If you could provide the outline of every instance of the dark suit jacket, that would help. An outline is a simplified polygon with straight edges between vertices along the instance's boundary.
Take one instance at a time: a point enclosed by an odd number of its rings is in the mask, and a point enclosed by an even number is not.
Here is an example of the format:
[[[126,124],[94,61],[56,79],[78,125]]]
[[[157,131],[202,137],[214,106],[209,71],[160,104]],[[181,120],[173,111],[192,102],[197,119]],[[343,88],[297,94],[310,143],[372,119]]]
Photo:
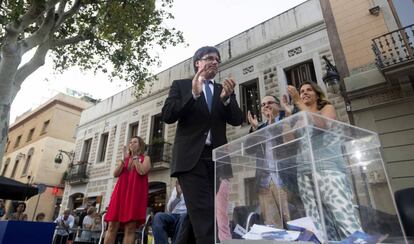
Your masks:
[[[192,80],[188,79],[183,80],[177,80],[173,81],[169,94],[162,109],[162,115],[163,121],[169,124],[178,121],[173,151],[173,156],[171,168],[171,176],[175,177],[180,173],[189,171],[196,165],[204,148],[208,132],[211,128],[211,140],[213,149],[227,143],[226,132],[226,123],[236,126],[241,125],[243,121],[243,114],[238,105],[234,93],[230,97],[230,103],[226,107],[220,99],[220,95],[222,90],[222,85],[215,83],[211,114],[209,110],[203,93],[196,101],[192,94]],[[225,171],[221,171],[231,175],[231,168],[228,164]]]

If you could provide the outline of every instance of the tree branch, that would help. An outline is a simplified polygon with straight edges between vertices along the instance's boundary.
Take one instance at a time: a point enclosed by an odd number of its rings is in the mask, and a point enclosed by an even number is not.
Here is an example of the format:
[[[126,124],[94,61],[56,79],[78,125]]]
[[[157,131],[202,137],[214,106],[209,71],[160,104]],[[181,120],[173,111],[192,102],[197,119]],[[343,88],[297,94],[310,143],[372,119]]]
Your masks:
[[[12,92],[11,97],[12,102],[14,98],[19,90],[21,85],[26,78],[40,67],[44,65],[45,61],[45,58],[47,53],[50,48],[50,41],[49,41],[42,43],[37,49],[35,53],[31,59],[17,70],[14,81],[15,83],[15,88]]]
[[[90,39],[92,39],[92,37],[84,34],[78,34],[78,35],[64,39],[54,40],[51,46],[52,48],[55,47],[59,47],[68,45],[73,44]]]
[[[42,24],[37,31],[30,36],[20,41],[22,45],[22,54],[23,54],[30,50],[44,41],[49,38],[49,34],[54,25],[54,15],[55,11],[54,8],[52,8],[48,10],[46,17],[43,22]]]
[[[54,8],[54,6],[61,0],[50,0],[46,2],[46,9],[49,10],[50,8]]]
[[[68,0],[60,0],[59,7],[59,8],[56,13],[58,17],[56,21],[55,27],[55,29],[57,25],[58,27],[60,22],[61,24],[61,20],[64,14],[64,11],[66,7],[67,3]]]
[[[77,13],[81,5],[81,0],[75,0],[75,1],[70,9],[66,12],[62,14],[59,14],[59,18],[56,22],[55,27],[56,28],[62,24],[65,20],[71,17],[76,13]]]
[[[19,20],[20,24],[16,25],[16,29],[20,32],[22,32],[26,27],[35,22],[36,19],[46,10],[44,0],[33,0],[31,5],[26,13],[19,17]]]
[[[57,11],[57,14],[60,16],[63,14],[68,0],[60,0],[59,5],[59,7]]]

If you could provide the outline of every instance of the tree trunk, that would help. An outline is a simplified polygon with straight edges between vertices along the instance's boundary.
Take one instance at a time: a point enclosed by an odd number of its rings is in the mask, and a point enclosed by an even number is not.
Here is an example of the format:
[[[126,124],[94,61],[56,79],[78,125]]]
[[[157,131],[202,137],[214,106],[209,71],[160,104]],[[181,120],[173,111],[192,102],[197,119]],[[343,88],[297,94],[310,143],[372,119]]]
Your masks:
[[[20,49],[17,43],[5,43],[1,49],[0,60],[0,164],[3,160],[4,148],[7,142],[10,114],[10,109],[12,101],[12,92],[16,89],[16,85],[14,83],[14,78],[17,71],[18,67],[21,62],[21,58]]]
[[[4,150],[5,146],[7,142],[8,131],[10,115],[10,104],[2,104],[4,103],[0,104],[0,151],[0,169],[2,169]]]

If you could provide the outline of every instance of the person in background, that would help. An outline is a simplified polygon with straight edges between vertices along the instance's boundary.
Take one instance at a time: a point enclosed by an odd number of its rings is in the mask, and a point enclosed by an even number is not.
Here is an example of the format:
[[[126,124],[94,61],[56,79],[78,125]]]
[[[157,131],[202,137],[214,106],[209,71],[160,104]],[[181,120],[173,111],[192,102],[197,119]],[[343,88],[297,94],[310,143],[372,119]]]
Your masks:
[[[85,208],[82,210],[81,211],[79,215],[75,215],[72,213],[73,216],[79,216],[78,219],[79,217],[78,223],[77,221],[76,225],[82,228],[83,224],[83,221],[84,219],[87,215],[88,210],[91,206],[90,202],[86,203]]]
[[[214,79],[219,70],[221,59],[219,51],[215,47],[207,46],[197,50],[193,57],[193,65],[196,73],[193,79],[174,80],[172,84],[167,98],[162,109],[162,118],[165,123],[172,124],[178,121],[173,151],[173,157],[171,165],[171,177],[177,177],[186,199],[187,210],[197,244],[209,244],[214,243],[214,230],[215,224],[214,220],[215,178],[215,164],[212,160],[212,150],[227,143],[226,134],[226,123],[237,127],[243,123],[243,114],[237,103],[234,89],[236,82],[231,78],[227,78],[221,83]],[[226,179],[231,177],[231,165],[224,165],[228,170],[220,170],[230,175],[220,175],[219,178]],[[219,190],[218,194],[222,194]]]
[[[277,155],[271,148],[283,143],[282,137],[280,142],[273,140],[268,141],[256,150],[257,157],[255,178],[258,191],[258,197],[261,213],[265,225],[273,225],[277,228],[281,229],[285,228],[284,224],[290,220],[290,214],[288,206],[287,191],[283,181],[282,181],[280,173],[276,171],[278,162],[277,157],[282,158],[281,155]],[[249,133],[262,129],[283,119],[283,116],[280,112],[280,102],[278,98],[274,96],[268,95],[261,100],[261,110],[264,122],[259,125],[258,118],[249,111],[247,117],[251,127]]]
[[[18,202],[18,203],[15,208],[13,213],[8,216],[7,220],[15,220],[26,221],[28,220],[28,216],[24,212],[26,208],[26,204],[23,202]]]
[[[92,233],[91,235],[91,239],[94,243],[98,243],[101,234],[102,228],[102,216],[100,214],[96,214],[94,217],[93,222],[91,229]]]
[[[177,236],[180,232],[180,228],[184,219],[185,215],[187,214],[187,210],[185,204],[184,196],[183,196],[181,188],[177,180],[167,205],[167,213],[161,212],[156,213],[152,225],[152,230],[155,242],[155,244],[168,244],[168,237],[171,237],[172,244],[176,243]]]
[[[4,216],[6,212],[4,200],[2,199],[0,199],[0,219]]]
[[[129,155],[123,160],[119,160],[114,172],[114,177],[119,177],[113,192],[111,198],[107,212],[105,216],[105,221],[109,223],[104,242],[106,244],[110,244],[114,243],[120,226],[124,227],[124,233],[123,244],[131,244],[135,242],[135,229],[146,222],[146,211],[148,203],[148,173],[151,167],[150,157],[145,155],[145,143],[141,137],[135,136],[131,138],[129,145]]]
[[[68,240],[70,229],[73,228],[74,222],[74,218],[70,213],[70,209],[65,209],[62,215],[58,216],[56,220],[54,221],[57,225],[55,238],[53,243],[56,244],[65,244]]]
[[[44,222],[45,216],[46,216],[45,213],[41,212],[37,214],[35,220],[38,222]]]
[[[95,207],[89,207],[86,215],[83,220],[82,231],[81,238],[80,236],[81,241],[90,241],[92,236],[92,234],[91,229],[94,222],[94,216],[96,212],[96,211]]]
[[[313,130],[311,135],[313,139],[312,143],[313,147],[322,148],[314,152],[313,156],[318,163],[317,171],[314,177],[309,164],[302,164],[297,167],[297,177],[300,195],[306,211],[306,215],[312,218],[314,223],[318,230],[322,230],[321,223],[321,219],[316,202],[316,198],[314,192],[313,177],[317,178],[319,190],[324,210],[325,221],[329,240],[342,240],[355,232],[362,230],[359,219],[353,206],[353,195],[351,186],[346,173],[346,163],[343,158],[341,148],[339,144],[328,144],[333,141],[329,134],[324,134],[319,130]],[[295,106],[301,111],[305,111],[315,113],[331,119],[337,120],[335,107],[327,100],[321,88],[315,82],[303,82],[299,87],[299,93],[294,86],[288,86],[288,91]],[[298,154],[298,162],[307,162],[311,161],[308,154]],[[287,99],[284,99],[285,115],[290,116],[291,112],[287,103]],[[313,123],[318,124],[319,122],[322,128],[324,121],[315,119]]]

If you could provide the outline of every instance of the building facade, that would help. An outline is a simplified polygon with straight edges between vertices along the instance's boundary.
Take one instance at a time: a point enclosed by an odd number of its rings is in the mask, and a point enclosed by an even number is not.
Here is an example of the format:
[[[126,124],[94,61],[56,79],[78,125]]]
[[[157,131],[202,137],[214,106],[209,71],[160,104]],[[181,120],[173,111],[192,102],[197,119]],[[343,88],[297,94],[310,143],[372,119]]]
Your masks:
[[[29,220],[33,220],[36,214],[42,212],[46,213],[46,220],[52,220],[53,216],[58,213],[62,198],[63,190],[62,178],[69,164],[69,160],[63,160],[61,164],[55,164],[55,157],[60,150],[69,151],[73,150],[75,140],[74,136],[80,117],[82,110],[91,105],[90,103],[62,94],[58,94],[42,105],[34,110],[26,113],[17,118],[15,122],[10,126],[7,143],[3,160],[4,164],[0,168],[1,175],[21,182],[26,184],[37,185],[41,184],[45,186],[45,191],[41,194],[35,196],[26,201],[27,206],[26,211]],[[12,210],[13,201],[8,200],[6,206],[7,211]]]
[[[107,99],[84,111],[77,131],[75,147],[75,161],[84,162],[80,173],[76,170],[74,174],[84,178],[67,181],[62,205],[69,208],[75,208],[85,202],[96,203],[101,211],[108,205],[113,188],[116,182],[112,174],[117,160],[122,158],[122,148],[134,134],[141,136],[150,147],[148,152],[152,159],[153,167],[149,174],[150,188],[150,206],[156,211],[162,211],[174,183],[170,176],[171,145],[174,140],[176,125],[167,125],[162,123],[160,113],[170,86],[174,79],[190,78],[194,75],[192,59],[190,58],[158,74],[157,79],[152,86],[148,86],[144,92],[145,95],[137,99],[133,95],[133,88],[128,89]],[[298,86],[302,81],[313,80],[326,90],[322,80],[325,70],[325,62],[321,56],[326,56],[332,61],[332,51],[320,3],[316,0],[309,0],[289,10],[216,45],[221,54],[222,63],[215,81],[219,82],[230,76],[237,82],[235,91],[238,102],[246,115],[249,110],[260,117],[260,99],[267,95],[281,96],[287,93],[287,84]],[[242,204],[254,204],[256,194],[252,182],[241,182],[232,186],[232,197],[247,194],[251,202]],[[330,98],[338,110],[340,120],[348,122],[348,118],[343,97],[335,94],[329,94]],[[230,140],[246,135],[250,126],[245,122],[242,126],[236,127],[228,126],[227,135]],[[253,169],[235,173],[235,177],[240,174],[255,176]],[[82,203],[78,202],[79,196],[83,198]]]
[[[349,105],[349,112],[355,125],[377,132],[381,141],[384,160],[393,191],[414,186],[414,126],[412,122],[414,115],[414,14],[414,2],[410,0],[352,0],[348,1],[334,0],[320,0],[326,22],[335,62],[344,82],[345,92]],[[374,182],[381,183],[385,182],[385,175],[373,171],[370,176]]]

